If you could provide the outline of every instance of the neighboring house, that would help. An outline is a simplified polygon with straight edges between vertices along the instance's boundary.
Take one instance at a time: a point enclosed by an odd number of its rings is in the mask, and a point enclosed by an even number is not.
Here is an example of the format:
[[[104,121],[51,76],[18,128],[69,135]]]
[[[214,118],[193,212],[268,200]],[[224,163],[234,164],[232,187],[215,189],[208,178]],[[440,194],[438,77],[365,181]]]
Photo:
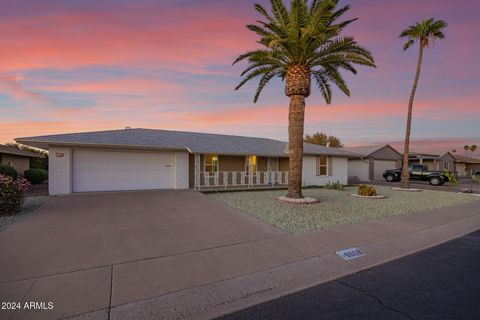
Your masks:
[[[68,194],[74,192],[152,189],[167,189],[247,187],[259,185],[285,185],[288,181],[288,147],[286,142],[269,139],[226,135],[147,129],[126,129],[106,131],[42,136],[15,139],[20,143],[49,150],[49,194]],[[338,148],[332,148],[309,144],[304,144],[303,181],[304,185],[325,185],[328,181],[346,183],[348,179],[348,157],[355,156],[351,152]]]
[[[419,153],[413,152],[409,154],[409,164],[414,165],[419,164],[423,164],[427,165],[428,169],[431,170],[440,170],[439,161],[440,156],[435,154]]]
[[[363,146],[346,148],[346,150],[356,153],[358,156],[349,158],[348,165],[348,176],[350,180],[370,181],[383,179],[382,175],[385,170],[395,169],[401,166],[402,155],[391,146],[387,144],[383,145]]]
[[[20,150],[16,148],[4,145],[0,145],[0,163],[8,165],[14,167],[19,175],[23,175],[25,171],[30,168],[30,158],[39,158],[39,155],[31,152]]]
[[[440,170],[445,169],[454,172],[456,172],[459,177],[469,177],[472,173],[480,171],[480,159],[464,156],[449,152],[445,153],[439,160],[440,166]]]

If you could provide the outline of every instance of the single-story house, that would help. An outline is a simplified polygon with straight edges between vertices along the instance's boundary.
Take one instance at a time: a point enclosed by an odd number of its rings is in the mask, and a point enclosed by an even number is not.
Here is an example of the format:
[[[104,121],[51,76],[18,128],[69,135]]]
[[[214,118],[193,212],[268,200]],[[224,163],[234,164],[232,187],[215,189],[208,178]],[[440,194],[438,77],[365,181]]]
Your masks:
[[[30,158],[39,158],[40,156],[32,152],[21,150],[17,148],[4,145],[0,145],[0,163],[3,164],[8,165],[16,169],[18,174],[22,176],[26,170],[30,169]]]
[[[414,165],[422,164],[427,165],[428,169],[431,170],[440,170],[439,161],[440,155],[434,154],[412,152],[410,153],[409,154],[409,164]]]
[[[382,175],[385,170],[395,169],[401,167],[402,155],[387,143],[386,145],[382,145],[362,146],[346,148],[347,150],[357,154],[358,156],[350,157],[348,163],[348,176],[350,180],[368,181],[379,180],[383,179]]]
[[[475,172],[480,171],[480,159],[461,155],[452,152],[448,152],[439,158],[440,165],[440,170],[445,169],[454,172],[456,172],[459,177],[467,177],[471,176]]]
[[[171,189],[237,187],[250,187],[258,185],[280,185],[288,183],[288,146],[286,142],[270,139],[227,135],[148,129],[128,129],[19,138],[15,140],[20,143],[49,150],[49,192],[53,195],[78,192],[155,189]],[[346,184],[348,179],[348,157],[355,156],[351,152],[338,148],[331,148],[305,143],[303,163],[303,185],[324,185],[328,182],[340,182]]]

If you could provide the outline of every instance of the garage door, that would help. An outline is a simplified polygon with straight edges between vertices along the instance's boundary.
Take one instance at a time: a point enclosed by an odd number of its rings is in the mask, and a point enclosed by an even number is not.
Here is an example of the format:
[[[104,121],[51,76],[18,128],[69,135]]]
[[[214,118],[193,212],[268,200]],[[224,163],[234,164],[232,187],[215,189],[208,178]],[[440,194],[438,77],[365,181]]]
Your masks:
[[[396,169],[397,166],[396,161],[388,160],[375,160],[374,163],[374,179],[377,180],[382,180],[384,179],[382,175],[387,170]]]
[[[73,150],[73,192],[102,191],[129,190],[155,189],[174,188],[174,152],[138,152],[116,151],[107,151]]]

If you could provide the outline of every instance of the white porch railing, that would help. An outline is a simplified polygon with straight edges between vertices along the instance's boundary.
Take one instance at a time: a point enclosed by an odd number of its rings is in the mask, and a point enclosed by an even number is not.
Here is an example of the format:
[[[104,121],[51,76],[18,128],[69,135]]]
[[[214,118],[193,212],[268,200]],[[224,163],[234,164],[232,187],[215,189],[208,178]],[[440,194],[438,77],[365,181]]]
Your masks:
[[[252,188],[255,186],[269,185],[273,186],[278,185],[284,185],[288,184],[288,172],[276,171],[259,171],[254,174],[248,174],[245,172],[218,172],[216,173],[200,172],[200,183],[199,187],[222,187],[226,188],[230,186],[234,187],[243,186],[248,188]]]

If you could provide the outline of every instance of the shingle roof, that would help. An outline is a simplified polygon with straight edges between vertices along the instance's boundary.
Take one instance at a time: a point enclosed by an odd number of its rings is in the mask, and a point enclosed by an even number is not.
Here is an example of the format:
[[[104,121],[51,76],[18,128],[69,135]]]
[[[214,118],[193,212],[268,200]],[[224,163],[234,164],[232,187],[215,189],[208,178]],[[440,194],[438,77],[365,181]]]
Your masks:
[[[480,164],[480,159],[476,158],[474,158],[466,156],[459,155],[454,153],[450,153],[455,160],[459,162],[462,162],[474,164]]]
[[[40,157],[39,155],[32,152],[21,150],[18,149],[14,147],[10,147],[5,145],[0,145],[0,154],[8,154],[21,156],[30,157]]]
[[[379,145],[375,145],[363,146],[352,147],[344,148],[347,150],[358,154],[364,157],[366,157],[376,152],[385,147],[389,147],[396,151],[398,153],[395,149],[388,144],[383,144]]]
[[[200,153],[252,155],[287,157],[287,142],[263,138],[238,136],[217,134],[176,131],[149,129],[136,128],[130,129],[77,133],[18,138],[14,140],[27,145],[46,148],[50,145],[91,145],[141,147],[169,149],[187,149],[193,153]],[[305,144],[305,154],[317,154],[348,157],[355,155],[350,152],[340,148],[330,148],[309,144]]]

